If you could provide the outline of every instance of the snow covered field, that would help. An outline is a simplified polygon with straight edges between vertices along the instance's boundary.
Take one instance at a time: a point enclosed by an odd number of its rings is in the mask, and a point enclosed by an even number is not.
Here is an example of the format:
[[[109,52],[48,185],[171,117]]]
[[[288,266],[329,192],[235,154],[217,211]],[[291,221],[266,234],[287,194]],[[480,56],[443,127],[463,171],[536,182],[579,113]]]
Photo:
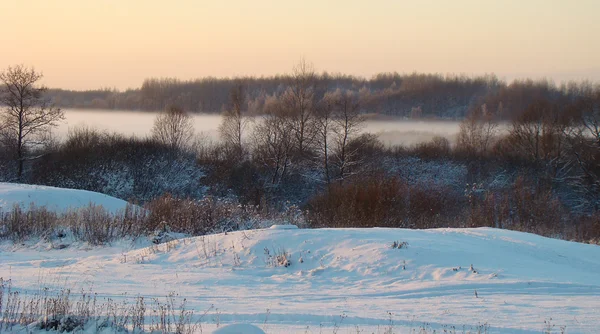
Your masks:
[[[530,234],[485,228],[418,230],[390,229],[324,229],[312,230],[276,228],[188,238],[154,246],[146,240],[125,241],[104,247],[92,248],[75,243],[62,250],[52,250],[44,242],[21,245],[0,244],[0,276],[12,279],[15,287],[23,293],[31,293],[42,287],[92,290],[103,298],[126,299],[139,295],[160,298],[172,293],[187,298],[188,306],[203,315],[204,331],[232,323],[253,323],[269,333],[357,333],[384,333],[390,326],[396,334],[423,327],[439,330],[455,327],[460,333],[464,327],[477,333],[479,324],[487,324],[489,333],[541,333],[551,324],[557,334],[564,325],[568,333],[596,333],[600,327],[600,247],[545,238]],[[276,256],[285,253],[290,266],[278,266]],[[401,248],[391,248],[393,241],[409,243]]]
[[[75,209],[87,206],[91,204],[98,205],[102,205],[104,209],[111,212],[115,212],[123,209],[127,206],[127,202],[104,194],[82,190],[68,189],[45,186],[5,183],[0,182],[0,212],[11,210],[16,203],[24,209],[27,209],[32,203],[37,207],[45,206],[49,210],[53,211],[64,212],[70,209]]]
[[[64,239],[65,249],[54,249],[48,240],[31,240],[18,245],[7,241],[0,242],[0,276],[24,296],[31,295],[46,287],[55,292],[61,289],[71,289],[73,297],[82,291],[92,291],[102,297],[134,304],[136,296],[143,296],[148,300],[173,295],[180,300],[184,298],[205,332],[231,324],[254,324],[268,333],[389,333],[403,333],[426,328],[428,332],[448,330],[496,333],[538,333],[547,331],[559,333],[566,326],[567,333],[597,333],[600,327],[600,247],[546,238],[530,234],[489,228],[416,230],[394,229],[298,229],[293,226],[275,226],[274,228],[179,239],[158,245],[151,244],[150,239],[124,240],[98,248]],[[101,194],[76,190],[0,183],[0,202],[2,207],[12,207],[13,203],[43,205],[53,210],[85,206],[92,203],[114,210],[124,208],[126,202]]]

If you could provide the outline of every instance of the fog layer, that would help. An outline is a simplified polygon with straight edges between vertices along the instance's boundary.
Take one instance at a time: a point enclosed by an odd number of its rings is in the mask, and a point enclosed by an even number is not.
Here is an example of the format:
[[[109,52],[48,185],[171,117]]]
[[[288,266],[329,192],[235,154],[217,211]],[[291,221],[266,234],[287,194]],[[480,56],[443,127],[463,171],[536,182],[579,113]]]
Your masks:
[[[100,130],[141,137],[149,135],[157,113],[149,112],[123,111],[97,111],[71,109],[65,111],[65,119],[55,131],[59,138],[65,138],[70,129],[82,126],[86,126]],[[419,121],[400,118],[387,118],[383,120],[368,119],[365,123],[363,131],[377,134],[382,142],[388,145],[393,145],[397,144],[410,145],[430,140],[435,136],[443,136],[453,143],[459,130],[459,121]],[[216,114],[193,114],[195,134],[202,134],[211,139],[217,140],[219,136],[218,127],[221,121],[221,116]]]

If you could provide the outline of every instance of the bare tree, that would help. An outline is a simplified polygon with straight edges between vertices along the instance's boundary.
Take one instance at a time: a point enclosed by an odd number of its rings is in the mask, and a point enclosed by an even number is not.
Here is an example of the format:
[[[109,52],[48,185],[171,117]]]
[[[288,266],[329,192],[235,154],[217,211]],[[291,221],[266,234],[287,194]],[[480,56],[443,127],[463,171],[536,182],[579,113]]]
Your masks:
[[[241,83],[239,83],[230,91],[230,105],[225,111],[222,116],[222,121],[219,127],[219,131],[222,139],[226,147],[236,154],[240,156],[243,154],[243,134],[248,124],[248,120],[242,113],[246,100],[244,89]]]
[[[340,174],[340,178],[343,177],[340,181],[346,180],[350,177],[380,170],[382,166],[381,164],[383,155],[384,145],[379,139],[377,135],[372,133],[360,133],[348,140],[346,151],[352,153],[348,155],[344,174]]]
[[[315,135],[314,127],[312,123],[314,120],[314,99],[317,77],[313,65],[302,59],[293,69],[288,88],[281,98],[286,110],[290,117],[292,135],[294,139],[294,146],[295,154],[302,159],[305,158],[311,149]]]
[[[275,185],[280,183],[285,176],[291,164],[291,155],[293,147],[293,140],[290,135],[291,129],[291,124],[288,114],[285,112],[280,100],[271,100],[267,104],[265,109],[267,113],[255,127],[252,135],[253,151],[254,158],[266,168],[272,169],[271,184]]]
[[[581,115],[579,126],[576,130],[585,137],[591,139],[590,143],[595,146],[596,150],[600,150],[600,86],[593,95],[589,97],[581,99],[580,103],[580,107],[582,110],[582,117]]]
[[[335,162],[338,172],[338,178],[341,182],[349,175],[349,171],[352,165],[356,163],[357,155],[355,150],[350,149],[350,142],[360,131],[364,122],[364,118],[361,114],[359,108],[359,100],[356,94],[352,92],[343,92],[338,89],[329,96],[334,102],[335,110],[333,131],[335,148]]]
[[[497,134],[498,130],[498,125],[493,114],[488,111],[486,104],[482,104],[481,109],[477,109],[471,112],[461,123],[459,133],[457,139],[457,146],[468,154],[471,155],[485,154],[489,149],[493,140]]]
[[[595,211],[600,208],[600,86],[596,90],[589,93],[572,106],[570,111],[573,113],[570,125],[564,128],[564,132],[569,148],[569,152],[575,165],[579,167],[580,175],[574,178],[574,184],[585,197],[593,199],[592,200]]]
[[[166,109],[166,111],[158,115],[155,119],[151,134],[153,139],[159,142],[169,146],[173,149],[181,149],[187,146],[193,137],[194,132],[192,120],[191,116],[177,106],[171,106]]]
[[[322,100],[318,104],[316,108],[315,129],[317,134],[316,136],[316,140],[318,155],[323,171],[323,177],[327,185],[331,184],[330,166],[329,157],[331,148],[330,145],[330,139],[334,126],[334,107],[335,102],[333,94],[329,93],[326,93]]]
[[[18,162],[18,178],[21,179],[23,171],[23,163],[27,159],[26,154],[28,149],[37,144],[43,144],[43,138],[38,137],[47,132],[52,127],[57,125],[58,121],[64,118],[62,110],[51,105],[49,100],[43,97],[48,88],[36,84],[44,76],[33,68],[29,68],[22,65],[16,65],[8,68],[0,73],[0,81],[2,85],[0,89],[0,103],[3,107],[3,111],[0,115],[0,127],[4,138],[10,141],[15,148]]]
[[[509,140],[512,146],[513,150],[534,161],[538,162],[543,160],[549,162],[555,163],[562,157],[564,148],[564,138],[563,133],[567,123],[561,118],[561,114],[558,106],[554,103],[543,98],[532,103],[511,125],[509,135]]]

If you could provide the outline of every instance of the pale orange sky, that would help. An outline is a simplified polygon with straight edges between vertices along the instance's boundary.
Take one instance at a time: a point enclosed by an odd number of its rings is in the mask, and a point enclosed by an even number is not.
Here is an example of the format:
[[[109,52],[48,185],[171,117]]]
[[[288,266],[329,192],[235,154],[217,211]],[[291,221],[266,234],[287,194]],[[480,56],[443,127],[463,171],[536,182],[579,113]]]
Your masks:
[[[500,78],[529,77],[548,77],[557,81],[575,79],[600,80],[600,19],[600,1],[596,0],[446,0],[374,0],[368,1],[306,0],[302,1],[270,0],[168,0],[0,0],[0,7],[0,69],[15,64],[30,65],[43,72],[45,85],[70,89],[117,88],[139,87],[144,78],[165,76],[186,79],[206,76],[268,75],[287,72],[302,57],[312,62],[318,71],[339,72],[369,77],[380,72],[426,72],[475,74],[496,73]]]

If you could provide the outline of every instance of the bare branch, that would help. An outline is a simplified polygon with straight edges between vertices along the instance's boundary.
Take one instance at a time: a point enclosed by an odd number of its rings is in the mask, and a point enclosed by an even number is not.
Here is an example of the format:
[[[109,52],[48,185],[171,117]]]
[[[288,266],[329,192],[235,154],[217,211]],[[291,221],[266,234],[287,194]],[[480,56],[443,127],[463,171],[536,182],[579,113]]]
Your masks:
[[[31,137],[49,130],[49,128],[56,126],[58,122],[64,118],[64,114],[61,109],[56,108],[42,97],[47,88],[36,86],[36,83],[44,76],[33,68],[28,68],[22,65],[9,67],[0,74],[0,82],[2,86],[0,92],[0,105],[4,106],[0,115],[0,129],[5,135],[13,138],[8,141],[14,141],[19,162],[18,171],[18,177],[21,178],[23,170],[23,161],[28,160],[25,154],[29,147]]]

